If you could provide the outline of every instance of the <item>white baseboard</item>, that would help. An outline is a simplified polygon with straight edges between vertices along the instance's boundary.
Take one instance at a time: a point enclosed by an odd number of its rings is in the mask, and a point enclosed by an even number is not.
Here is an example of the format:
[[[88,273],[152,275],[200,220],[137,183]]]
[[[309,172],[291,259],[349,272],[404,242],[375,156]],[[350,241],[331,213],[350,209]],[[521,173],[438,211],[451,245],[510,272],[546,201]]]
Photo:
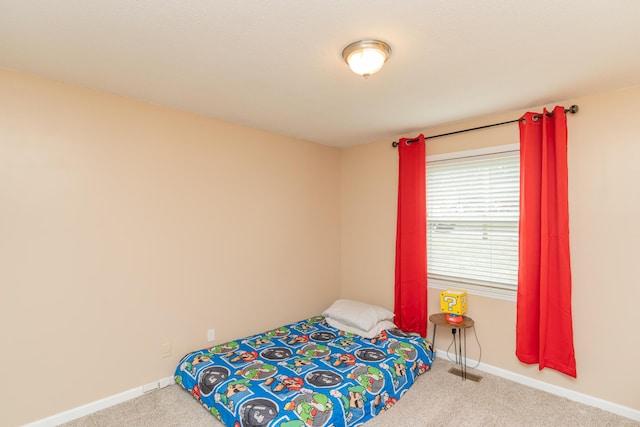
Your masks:
[[[582,393],[551,384],[500,368],[470,359],[467,359],[467,365],[474,366],[475,369],[508,379],[514,382],[529,386],[552,394],[567,398],[571,400],[608,411],[640,422],[640,411]],[[436,356],[448,360],[455,360],[455,354],[448,354],[447,351],[440,349],[436,349]]]
[[[165,377],[154,382],[119,393],[75,408],[31,423],[23,427],[53,427],[91,414],[115,405],[135,398],[149,392],[163,388],[175,382],[173,377]]]

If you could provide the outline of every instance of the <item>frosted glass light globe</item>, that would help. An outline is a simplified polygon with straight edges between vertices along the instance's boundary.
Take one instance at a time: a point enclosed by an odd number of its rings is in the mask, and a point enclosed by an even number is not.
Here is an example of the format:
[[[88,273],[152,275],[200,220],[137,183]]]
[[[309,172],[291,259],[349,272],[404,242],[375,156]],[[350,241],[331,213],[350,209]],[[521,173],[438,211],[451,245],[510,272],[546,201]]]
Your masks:
[[[346,62],[354,73],[361,75],[366,78],[380,70],[388,58],[391,52],[390,46],[384,42],[376,40],[363,40],[352,43],[343,50],[343,57]]]
[[[385,57],[381,51],[373,49],[365,49],[360,51],[356,52],[349,56],[348,61],[349,66],[354,73],[365,76],[373,74],[379,71],[385,63]]]

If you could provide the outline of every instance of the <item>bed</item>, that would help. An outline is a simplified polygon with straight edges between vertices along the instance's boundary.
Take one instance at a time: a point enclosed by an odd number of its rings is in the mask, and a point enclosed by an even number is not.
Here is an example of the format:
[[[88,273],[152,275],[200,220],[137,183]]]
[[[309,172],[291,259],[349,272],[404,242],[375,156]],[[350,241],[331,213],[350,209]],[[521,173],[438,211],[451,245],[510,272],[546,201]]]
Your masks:
[[[391,407],[413,384],[417,377],[430,369],[433,355],[431,344],[420,336],[406,333],[397,328],[383,329],[369,338],[345,330],[355,330],[350,324],[341,329],[334,326],[335,319],[325,317],[324,315],[310,318],[249,337],[189,353],[180,362],[175,371],[175,380],[217,418],[228,427],[245,427],[358,426]]]

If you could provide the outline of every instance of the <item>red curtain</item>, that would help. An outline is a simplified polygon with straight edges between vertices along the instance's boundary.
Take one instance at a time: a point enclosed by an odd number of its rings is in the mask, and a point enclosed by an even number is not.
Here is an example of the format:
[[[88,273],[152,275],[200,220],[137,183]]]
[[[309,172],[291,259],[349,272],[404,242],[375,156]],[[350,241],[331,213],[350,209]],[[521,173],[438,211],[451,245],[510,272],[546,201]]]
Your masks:
[[[520,121],[520,174],[519,272],[518,277],[516,343],[516,354],[519,360],[528,364],[538,364],[540,370],[548,367],[576,378],[576,366],[573,342],[568,206],[567,131],[565,109],[558,105],[550,115],[545,108],[543,114],[526,113]]]
[[[405,331],[419,333],[422,337],[426,337],[427,319],[427,273],[426,250],[426,180],[425,169],[426,165],[424,136],[422,134],[416,139],[400,139],[398,148],[399,156],[399,179],[396,248],[394,320],[398,327]]]

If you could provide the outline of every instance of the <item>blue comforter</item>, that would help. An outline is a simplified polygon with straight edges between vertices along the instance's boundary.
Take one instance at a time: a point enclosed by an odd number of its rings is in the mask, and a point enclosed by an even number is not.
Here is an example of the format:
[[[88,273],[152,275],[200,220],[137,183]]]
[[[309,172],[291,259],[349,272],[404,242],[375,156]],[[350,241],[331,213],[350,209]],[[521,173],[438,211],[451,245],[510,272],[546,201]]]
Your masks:
[[[391,407],[415,381],[418,375],[430,370],[433,355],[431,344],[423,338],[405,333],[398,329],[385,330],[371,340],[336,329],[328,325],[323,317],[318,316],[250,337],[190,353],[182,359],[175,372],[176,382],[186,389],[216,417],[229,427],[245,427],[358,426]]]

